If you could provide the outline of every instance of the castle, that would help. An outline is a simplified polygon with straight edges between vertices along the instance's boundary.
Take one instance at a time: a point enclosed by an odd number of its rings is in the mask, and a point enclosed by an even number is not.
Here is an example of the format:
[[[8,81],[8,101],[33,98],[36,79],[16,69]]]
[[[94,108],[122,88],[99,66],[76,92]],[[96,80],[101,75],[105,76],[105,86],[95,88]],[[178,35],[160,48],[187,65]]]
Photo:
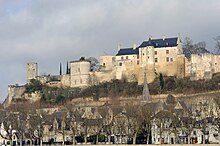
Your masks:
[[[46,84],[49,86],[64,87],[83,87],[96,84],[100,82],[109,81],[113,79],[120,79],[125,78],[129,81],[136,81],[140,84],[143,84],[144,80],[144,72],[146,71],[148,84],[154,80],[158,73],[168,76],[175,76],[181,78],[189,76],[192,80],[205,79],[210,79],[213,73],[220,72],[220,68],[218,64],[220,61],[220,56],[212,54],[201,54],[203,55],[193,54],[190,61],[185,57],[183,53],[181,41],[180,36],[168,38],[164,37],[157,39],[150,37],[147,41],[143,41],[139,46],[134,45],[133,47],[127,48],[118,48],[116,55],[112,56],[100,56],[100,68],[95,71],[91,71],[91,62],[81,57],[81,60],[67,62],[71,65],[67,74],[59,75],[46,75],[38,76],[38,63],[27,63],[27,84],[33,79],[39,80],[42,84]],[[8,96],[3,104],[8,106],[12,99],[21,97],[24,91],[24,86],[16,86],[10,85],[8,88]],[[26,95],[27,97],[31,95]]]

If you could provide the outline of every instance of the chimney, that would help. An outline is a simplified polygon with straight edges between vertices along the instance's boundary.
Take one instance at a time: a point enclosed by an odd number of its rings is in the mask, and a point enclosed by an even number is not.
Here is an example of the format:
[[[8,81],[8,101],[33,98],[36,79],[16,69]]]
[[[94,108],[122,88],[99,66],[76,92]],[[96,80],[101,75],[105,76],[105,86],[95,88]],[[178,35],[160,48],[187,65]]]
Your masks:
[[[163,36],[163,40],[165,40],[165,36]]]

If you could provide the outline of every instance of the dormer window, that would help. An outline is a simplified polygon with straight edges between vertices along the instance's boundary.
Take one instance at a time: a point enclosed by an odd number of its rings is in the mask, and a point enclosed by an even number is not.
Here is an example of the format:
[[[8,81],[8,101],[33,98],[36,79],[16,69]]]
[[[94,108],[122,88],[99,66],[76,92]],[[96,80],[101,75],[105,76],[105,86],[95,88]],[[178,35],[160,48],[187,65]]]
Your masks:
[[[167,41],[166,45],[168,46],[169,44]]]
[[[156,46],[158,46],[158,43],[156,43]]]

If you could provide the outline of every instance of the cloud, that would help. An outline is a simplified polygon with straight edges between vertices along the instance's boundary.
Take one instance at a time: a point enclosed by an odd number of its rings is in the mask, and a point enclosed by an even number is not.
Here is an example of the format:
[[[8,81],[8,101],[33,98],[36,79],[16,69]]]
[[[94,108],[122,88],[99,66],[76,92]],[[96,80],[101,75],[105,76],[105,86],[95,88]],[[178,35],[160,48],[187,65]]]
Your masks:
[[[127,48],[135,42],[139,44],[150,35],[157,37],[165,36],[176,36],[179,32],[182,37],[190,36],[195,42],[200,41],[206,41],[209,50],[213,50],[214,44],[213,37],[218,36],[220,32],[219,28],[220,20],[218,19],[220,11],[220,1],[216,0],[212,0],[208,1],[204,0],[197,1],[185,0],[175,1],[177,0],[168,0],[164,1],[158,0],[101,0],[54,0],[52,1],[38,0],[33,1],[29,0],[11,0],[13,1],[0,0],[0,64],[0,76],[0,97],[3,101],[7,94],[7,84],[25,83],[25,67],[27,62],[39,62],[40,73],[45,73],[57,74],[59,69],[59,62],[65,64],[67,60],[74,60],[84,56],[88,57],[93,56],[97,57],[106,54],[112,55],[116,53],[118,43]]]

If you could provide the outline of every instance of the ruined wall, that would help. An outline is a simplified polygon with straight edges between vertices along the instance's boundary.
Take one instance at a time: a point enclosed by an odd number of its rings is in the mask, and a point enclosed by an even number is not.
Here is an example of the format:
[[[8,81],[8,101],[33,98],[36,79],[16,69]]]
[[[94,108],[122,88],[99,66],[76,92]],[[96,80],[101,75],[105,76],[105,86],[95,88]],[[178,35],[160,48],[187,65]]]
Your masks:
[[[22,98],[22,96],[25,90],[25,86],[11,85],[9,85],[8,88],[8,95],[6,99],[3,104],[4,104],[4,108],[8,107],[11,103],[13,99],[17,99]]]
[[[185,59],[185,77],[190,77],[191,73],[191,61],[186,58]]]
[[[177,78],[184,78],[185,77],[185,73],[186,67],[185,69],[186,59],[184,55],[178,55],[177,58]]]
[[[214,55],[214,64],[213,65],[214,69],[214,73],[220,72],[220,55]]]
[[[191,57],[191,72],[190,77],[192,80],[207,79],[211,79],[213,74],[219,72],[220,72],[219,61],[220,61],[220,57],[219,55],[215,55],[210,53],[205,53],[203,54],[192,54]]]
[[[71,85],[71,79],[70,81],[71,77],[70,74],[65,74],[67,75],[62,75],[61,80],[61,85],[65,87],[70,87]]]

